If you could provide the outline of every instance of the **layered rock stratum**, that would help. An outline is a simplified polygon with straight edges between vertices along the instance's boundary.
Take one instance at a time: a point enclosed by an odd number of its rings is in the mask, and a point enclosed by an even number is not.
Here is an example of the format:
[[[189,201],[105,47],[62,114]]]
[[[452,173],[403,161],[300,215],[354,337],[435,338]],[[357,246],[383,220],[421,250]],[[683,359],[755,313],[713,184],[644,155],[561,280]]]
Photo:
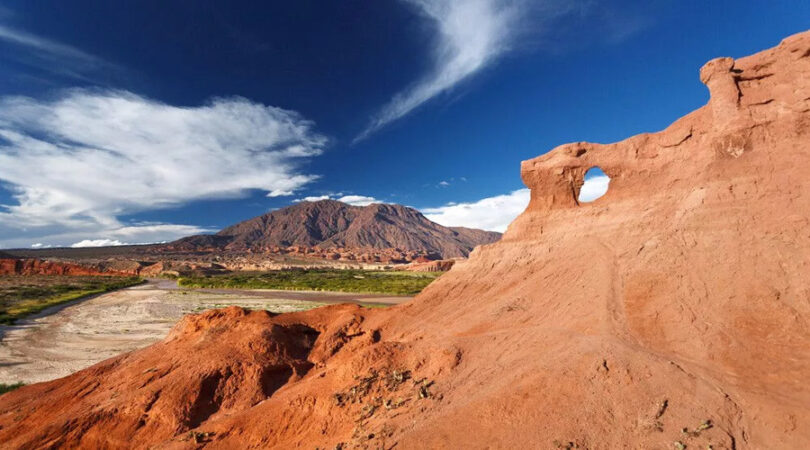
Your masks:
[[[408,304],[380,311],[345,305],[280,316],[231,308],[184,318],[163,343],[117,357],[57,381],[27,386],[0,397],[0,441],[9,447],[162,448],[622,448],[805,449],[810,443],[810,199],[810,32],[786,38],[779,46],[747,58],[711,60],[700,72],[712,95],[709,103],[658,133],[640,135],[612,145],[573,143],[522,164],[522,178],[532,191],[530,207],[512,223],[501,241],[479,248]],[[612,178],[609,193],[591,204],[576,203],[586,169],[598,165]]]
[[[75,263],[63,261],[53,261],[34,258],[20,258],[0,253],[0,275],[15,275],[22,276],[41,275],[94,276],[157,276],[163,271],[164,265],[160,262],[154,263],[130,261],[115,261],[100,263]]]

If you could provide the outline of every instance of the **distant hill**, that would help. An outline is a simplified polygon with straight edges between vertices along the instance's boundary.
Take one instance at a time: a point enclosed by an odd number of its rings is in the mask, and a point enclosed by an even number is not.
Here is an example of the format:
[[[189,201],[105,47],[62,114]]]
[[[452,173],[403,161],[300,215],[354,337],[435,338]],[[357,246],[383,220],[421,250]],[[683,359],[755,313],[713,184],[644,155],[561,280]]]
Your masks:
[[[406,251],[423,251],[438,254],[441,258],[466,257],[475,246],[493,242],[500,238],[500,233],[460,227],[445,227],[429,220],[417,210],[405,206],[390,204],[375,204],[359,207],[332,200],[324,200],[315,202],[303,202],[250,219],[226,228],[214,235],[201,235],[184,238],[167,245],[173,248],[189,250],[200,249],[220,249],[238,251],[295,246],[358,249],[364,248],[381,249],[397,248]]]

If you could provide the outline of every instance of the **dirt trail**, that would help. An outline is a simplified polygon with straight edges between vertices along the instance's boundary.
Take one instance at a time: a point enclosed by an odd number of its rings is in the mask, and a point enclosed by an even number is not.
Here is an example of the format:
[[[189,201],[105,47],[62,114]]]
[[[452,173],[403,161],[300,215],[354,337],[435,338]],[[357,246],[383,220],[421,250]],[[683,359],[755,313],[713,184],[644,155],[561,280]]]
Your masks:
[[[65,376],[119,354],[148,346],[164,338],[170,329],[183,315],[209,309],[237,305],[252,309],[264,309],[279,313],[305,310],[331,303],[370,303],[387,304],[403,302],[411,297],[385,297],[339,293],[272,291],[184,290],[178,289],[175,282],[167,280],[151,280],[146,284],[117,291],[82,301],[54,307],[12,326],[0,327],[0,383],[24,382],[29,383],[47,381]]]

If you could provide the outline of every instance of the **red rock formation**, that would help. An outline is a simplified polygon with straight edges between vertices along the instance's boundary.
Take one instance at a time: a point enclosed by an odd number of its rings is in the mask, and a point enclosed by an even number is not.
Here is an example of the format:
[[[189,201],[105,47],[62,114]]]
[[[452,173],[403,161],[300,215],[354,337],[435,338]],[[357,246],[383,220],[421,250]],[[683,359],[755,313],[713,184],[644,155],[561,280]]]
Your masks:
[[[47,261],[36,259],[0,259],[0,275],[60,275],[83,276],[126,276],[137,275],[137,273],[132,273],[101,269],[97,267],[61,262]]]
[[[138,273],[141,276],[148,277],[157,276],[161,274],[165,269],[163,262],[157,262],[152,264],[148,264],[141,267]]]
[[[98,263],[85,263],[81,264],[63,261],[51,261],[32,258],[0,258],[0,275],[57,275],[80,276],[158,276],[164,269],[163,262],[151,263],[142,263],[127,260]]]
[[[61,380],[27,386],[0,397],[0,441],[9,447],[169,448],[331,448],[633,448],[810,449],[810,281],[810,236],[807,232],[810,203],[810,32],[786,39],[778,47],[745,59],[711,61],[700,74],[712,93],[710,103],[657,134],[640,135],[614,145],[568,144],[522,165],[522,177],[533,193],[528,210],[512,223],[501,242],[481,247],[408,304],[380,311],[340,306],[275,317],[233,309],[205,313],[182,321],[165,342],[102,363]],[[609,193],[594,203],[576,204],[585,171],[596,164],[612,177]]]
[[[418,272],[442,272],[450,270],[456,262],[456,260],[440,260],[436,261],[426,261],[414,262],[406,266],[404,270]]]

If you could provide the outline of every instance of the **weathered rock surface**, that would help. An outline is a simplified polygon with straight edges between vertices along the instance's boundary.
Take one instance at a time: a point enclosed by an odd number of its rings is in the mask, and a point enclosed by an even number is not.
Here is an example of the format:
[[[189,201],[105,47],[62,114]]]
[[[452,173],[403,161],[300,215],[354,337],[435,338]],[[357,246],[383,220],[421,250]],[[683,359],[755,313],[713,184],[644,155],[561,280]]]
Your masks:
[[[0,275],[59,275],[82,276],[127,276],[138,275],[140,266],[131,271],[122,271],[94,265],[83,265],[65,262],[55,261],[48,261],[37,259],[10,258],[0,258]]]
[[[810,442],[810,204],[810,32],[786,38],[778,47],[747,58],[714,60],[700,74],[712,93],[710,103],[658,133],[640,135],[610,146],[575,142],[522,164],[522,178],[532,191],[531,203],[498,243],[481,247],[408,304],[382,311],[340,306],[275,317],[233,309],[210,312],[184,320],[163,343],[110,360],[60,380],[25,387],[0,397],[0,441],[9,447],[270,448],[482,448],[623,448],[806,449]],[[612,178],[609,193],[593,203],[576,204],[584,172],[598,165]]]
[[[440,272],[449,271],[457,261],[452,259],[447,260],[427,261],[415,261],[405,266],[405,270],[416,272]]]

